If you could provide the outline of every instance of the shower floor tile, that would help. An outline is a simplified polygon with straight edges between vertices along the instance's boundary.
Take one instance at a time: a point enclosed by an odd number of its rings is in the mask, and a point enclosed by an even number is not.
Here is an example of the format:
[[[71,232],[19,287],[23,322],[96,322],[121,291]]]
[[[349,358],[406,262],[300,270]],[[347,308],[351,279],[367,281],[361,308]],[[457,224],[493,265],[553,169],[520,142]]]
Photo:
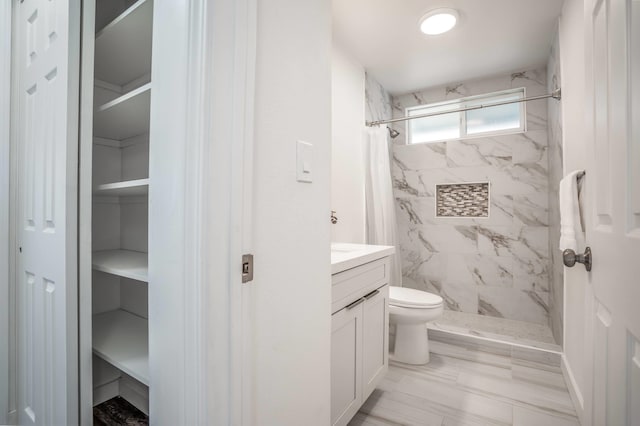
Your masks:
[[[549,350],[560,350],[560,346],[556,344],[550,327],[544,325],[468,313],[445,310],[441,319],[428,324],[429,329],[446,331],[491,339]]]

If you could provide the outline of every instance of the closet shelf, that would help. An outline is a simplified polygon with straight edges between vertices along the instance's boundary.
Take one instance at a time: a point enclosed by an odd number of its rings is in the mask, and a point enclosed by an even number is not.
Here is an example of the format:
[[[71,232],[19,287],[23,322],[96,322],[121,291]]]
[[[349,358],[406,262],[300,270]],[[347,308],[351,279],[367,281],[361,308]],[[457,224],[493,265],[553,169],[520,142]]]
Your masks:
[[[98,137],[116,140],[122,140],[136,136],[148,132],[149,126],[150,97],[151,87],[151,83],[146,84],[123,95],[101,106],[95,111],[94,118],[94,137]]]
[[[93,315],[93,351],[96,355],[142,383],[148,386],[149,382],[148,320],[122,310],[116,310],[99,314]]]
[[[122,86],[146,74],[150,74],[151,70],[153,8],[152,0],[139,0],[131,6],[96,34],[95,47],[95,78],[110,83]]]
[[[104,184],[98,185],[94,190],[94,194],[100,196],[123,196],[148,195],[149,179],[145,178],[146,179],[141,179],[126,181]]]
[[[93,257],[92,264],[93,269],[111,274],[145,282],[148,282],[148,254],[146,253],[128,250],[105,250],[101,251],[94,251],[92,257]]]

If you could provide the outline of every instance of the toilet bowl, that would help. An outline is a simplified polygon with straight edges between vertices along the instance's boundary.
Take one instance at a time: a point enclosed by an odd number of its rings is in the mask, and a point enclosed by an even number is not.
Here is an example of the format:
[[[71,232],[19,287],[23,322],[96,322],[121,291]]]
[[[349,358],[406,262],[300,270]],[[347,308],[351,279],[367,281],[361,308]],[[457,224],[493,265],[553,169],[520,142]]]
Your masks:
[[[394,351],[389,355],[393,361],[416,365],[421,365],[429,362],[429,349],[426,323],[440,317],[443,312],[443,300],[440,296],[426,292],[408,288],[391,286],[389,290],[389,320],[391,325],[395,327],[395,340]]]

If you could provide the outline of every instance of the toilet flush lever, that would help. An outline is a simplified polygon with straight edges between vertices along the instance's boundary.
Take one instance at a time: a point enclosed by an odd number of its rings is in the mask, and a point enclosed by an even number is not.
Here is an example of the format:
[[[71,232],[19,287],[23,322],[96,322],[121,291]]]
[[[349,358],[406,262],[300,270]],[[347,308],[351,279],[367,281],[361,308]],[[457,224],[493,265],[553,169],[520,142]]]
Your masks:
[[[590,247],[586,247],[584,254],[576,254],[574,250],[570,249],[563,250],[563,262],[565,266],[569,267],[573,267],[576,262],[584,264],[587,271],[591,271],[592,267],[592,253]]]
[[[253,254],[244,254],[242,257],[242,283],[246,283],[253,280]]]

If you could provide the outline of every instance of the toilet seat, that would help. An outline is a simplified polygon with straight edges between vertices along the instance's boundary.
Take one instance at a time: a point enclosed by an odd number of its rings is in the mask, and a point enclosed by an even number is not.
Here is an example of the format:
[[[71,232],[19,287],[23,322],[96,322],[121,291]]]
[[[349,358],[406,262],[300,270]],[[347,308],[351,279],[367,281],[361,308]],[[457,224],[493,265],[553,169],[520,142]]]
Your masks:
[[[391,286],[389,289],[389,304],[395,306],[409,308],[437,308],[443,304],[443,299],[438,295],[418,290],[403,287]]]

